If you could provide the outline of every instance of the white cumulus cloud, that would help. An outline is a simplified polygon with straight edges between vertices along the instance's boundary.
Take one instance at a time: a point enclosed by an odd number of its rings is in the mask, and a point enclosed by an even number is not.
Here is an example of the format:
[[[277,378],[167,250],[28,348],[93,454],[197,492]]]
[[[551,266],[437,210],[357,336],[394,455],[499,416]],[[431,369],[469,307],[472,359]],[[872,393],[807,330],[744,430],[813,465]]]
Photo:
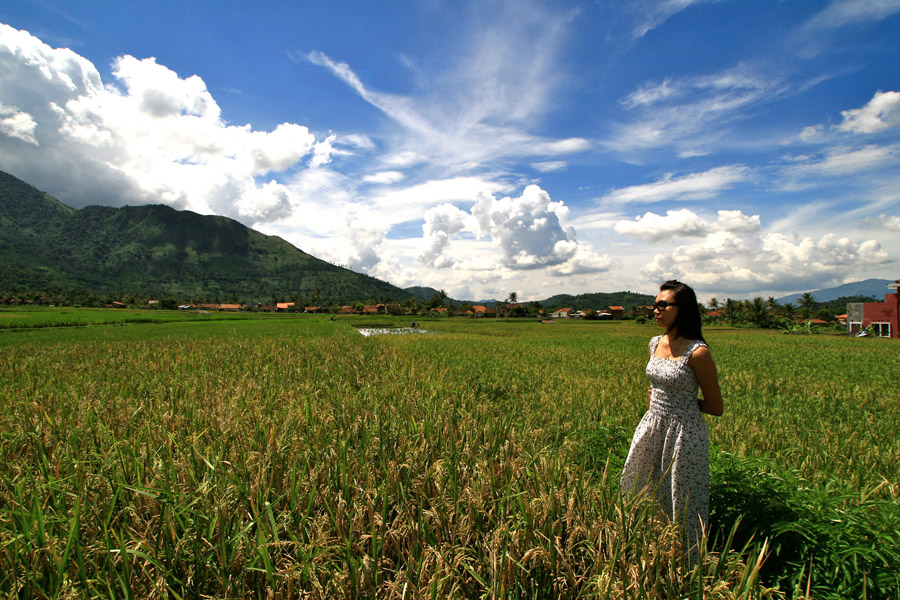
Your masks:
[[[442,204],[426,211],[423,229],[425,246],[418,259],[423,263],[438,268],[444,268],[452,266],[457,260],[443,253],[450,243],[451,238],[463,230],[469,217],[468,213],[450,204]]]
[[[489,234],[503,249],[505,265],[510,268],[525,269],[557,265],[570,259],[574,254],[576,246],[574,242],[575,230],[563,226],[569,210],[560,202],[553,202],[547,192],[535,185],[529,185],[518,198],[506,197],[496,200],[484,197],[473,209],[480,231]]]
[[[578,243],[574,229],[565,224],[570,210],[561,202],[554,202],[546,191],[535,185],[528,185],[519,196],[506,196],[498,199],[486,190],[481,192],[468,212],[447,202],[433,207],[425,212],[424,236],[419,256],[420,263],[440,268],[463,264],[469,271],[482,269],[514,271],[549,268],[552,274],[571,274],[597,272],[609,269],[615,262],[606,255],[599,255],[590,244]],[[485,262],[486,255],[483,249],[474,256],[470,250],[474,244],[479,245],[484,243],[472,241],[472,237],[488,241],[499,253],[497,260]],[[456,239],[465,232],[467,240],[463,242]]]
[[[613,230],[620,234],[647,239],[652,242],[679,237],[702,237],[718,231],[736,233],[753,232],[760,228],[760,215],[749,216],[738,210],[720,210],[716,221],[705,220],[693,211],[686,209],[668,210],[665,215],[648,212],[631,220],[619,220],[613,226]]]
[[[880,214],[877,218],[864,219],[861,224],[867,228],[878,229],[882,229],[890,231],[896,231],[900,232],[900,216],[884,214]]]
[[[731,293],[745,293],[761,290],[795,290],[841,279],[849,269],[863,269],[895,261],[876,240],[855,241],[845,236],[828,233],[818,239],[775,233],[756,235],[719,231],[709,235],[701,242],[679,246],[670,251],[659,253],[641,269],[641,274],[650,279],[658,281],[674,278],[690,281],[698,290],[708,289]]]
[[[34,135],[37,124],[29,114],[21,111],[14,107],[6,106],[0,101],[0,134],[12,137],[34,145],[39,145]]]
[[[843,121],[835,127],[841,131],[853,133],[872,133],[900,125],[900,92],[894,91],[883,92],[879,91],[874,96],[866,105],[860,108],[842,111]]]
[[[256,177],[301,166],[300,161],[312,153],[314,166],[326,163],[334,153],[331,137],[316,144],[316,138],[301,124],[283,123],[270,132],[226,124],[221,117],[221,110],[199,75],[181,76],[152,58],[118,57],[113,64],[114,81],[104,85],[96,68],[87,60],[68,49],[54,49],[28,33],[0,24],[0,134],[0,160],[7,170],[24,179],[39,181],[48,192],[65,195],[66,201],[78,206],[90,203],[121,204],[164,203],[206,214],[222,214],[252,223],[285,217],[291,210],[290,194],[274,183],[258,183]]]

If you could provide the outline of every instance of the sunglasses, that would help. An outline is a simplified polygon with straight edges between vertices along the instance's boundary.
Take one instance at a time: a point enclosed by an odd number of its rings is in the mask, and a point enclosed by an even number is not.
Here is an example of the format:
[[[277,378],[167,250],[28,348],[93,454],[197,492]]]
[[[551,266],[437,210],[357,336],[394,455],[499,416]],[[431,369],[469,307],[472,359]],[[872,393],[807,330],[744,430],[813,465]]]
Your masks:
[[[653,304],[654,309],[657,309],[661,311],[667,310],[666,309],[671,306],[678,306],[678,304],[673,302],[662,301],[658,301]]]

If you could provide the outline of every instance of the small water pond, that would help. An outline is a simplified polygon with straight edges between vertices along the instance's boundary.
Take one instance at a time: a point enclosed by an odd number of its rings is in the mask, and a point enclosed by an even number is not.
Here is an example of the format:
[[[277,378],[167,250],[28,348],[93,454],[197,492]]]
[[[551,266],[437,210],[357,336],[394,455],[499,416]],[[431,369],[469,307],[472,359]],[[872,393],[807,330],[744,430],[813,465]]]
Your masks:
[[[423,329],[415,327],[361,327],[357,328],[361,335],[368,337],[375,335],[398,335],[421,334],[429,334],[434,333]]]

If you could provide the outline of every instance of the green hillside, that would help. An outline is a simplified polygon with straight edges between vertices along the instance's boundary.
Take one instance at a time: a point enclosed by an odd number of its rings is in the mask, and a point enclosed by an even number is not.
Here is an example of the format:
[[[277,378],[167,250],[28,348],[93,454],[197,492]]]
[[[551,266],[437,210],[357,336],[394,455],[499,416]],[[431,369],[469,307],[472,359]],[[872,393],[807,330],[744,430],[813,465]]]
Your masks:
[[[99,294],[131,294],[150,297],[171,294],[183,299],[239,299],[246,302],[270,302],[274,299],[302,298],[331,302],[373,299],[401,301],[410,294],[386,282],[342,268],[304,253],[281,238],[262,234],[226,217],[205,216],[160,205],[117,207],[90,206],[77,211],[10,175],[0,172],[0,289],[12,292],[39,290],[50,292],[84,290]]]
[[[625,292],[603,293],[588,293],[575,296],[566,294],[556,295],[541,302],[542,305],[550,309],[566,307],[602,309],[611,306],[623,306],[626,310],[635,305],[640,305],[644,306],[652,304],[656,296],[628,291]]]

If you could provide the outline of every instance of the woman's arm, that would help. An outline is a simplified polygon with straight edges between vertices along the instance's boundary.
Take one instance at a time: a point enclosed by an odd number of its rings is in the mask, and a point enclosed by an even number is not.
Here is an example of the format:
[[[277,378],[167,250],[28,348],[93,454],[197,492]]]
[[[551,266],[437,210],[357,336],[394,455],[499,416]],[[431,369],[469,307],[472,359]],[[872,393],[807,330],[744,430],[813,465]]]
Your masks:
[[[652,339],[648,345],[648,360],[652,359],[653,351],[653,344]],[[647,409],[649,412],[652,401],[652,385],[648,390],[648,405]]]
[[[699,346],[689,357],[688,364],[694,371],[698,380],[702,394],[702,399],[699,403],[700,411],[712,415],[719,416],[723,414],[724,408],[716,367],[709,350],[706,346]]]

